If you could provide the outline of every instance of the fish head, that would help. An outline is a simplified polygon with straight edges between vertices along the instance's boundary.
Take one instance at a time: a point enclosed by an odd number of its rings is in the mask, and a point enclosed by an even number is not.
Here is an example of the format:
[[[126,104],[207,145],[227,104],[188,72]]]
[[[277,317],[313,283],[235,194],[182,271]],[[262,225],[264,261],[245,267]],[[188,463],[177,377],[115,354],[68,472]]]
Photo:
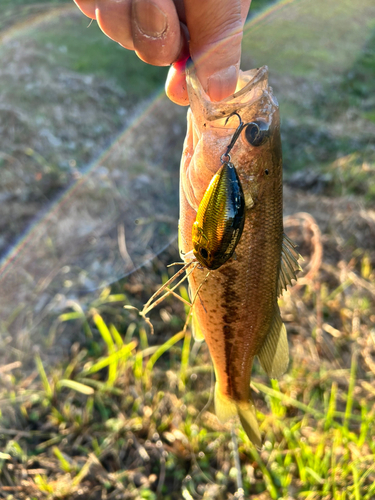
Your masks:
[[[272,178],[280,182],[282,173],[280,130],[278,104],[268,84],[268,67],[263,67],[244,72],[240,72],[236,92],[220,102],[213,102],[203,89],[192,66],[187,70],[187,86],[190,103],[188,114],[188,128],[181,162],[180,193],[183,209],[180,214],[186,221],[180,219],[183,241],[182,247],[185,252],[192,249],[191,233],[200,203],[213,177],[222,166],[223,160],[232,162],[238,174],[244,193],[246,209],[249,209],[263,197]],[[239,116],[244,126],[231,151],[229,159],[224,155],[240,123]]]
[[[186,165],[190,182],[189,197],[192,206],[197,208],[212,177],[221,166],[220,159],[225,152],[239,124],[238,117],[233,114],[238,114],[244,124],[248,124],[243,130],[231,152],[231,160],[244,180],[261,181],[265,175],[271,175],[270,167],[267,174],[263,165],[274,163],[277,155],[281,160],[281,153],[278,104],[268,84],[268,67],[263,67],[245,72],[240,71],[236,93],[219,102],[212,102],[202,87],[192,67],[187,73],[187,82],[190,102],[189,121],[190,132],[187,145],[190,155],[189,165]],[[234,115],[226,123],[227,118],[232,114]]]

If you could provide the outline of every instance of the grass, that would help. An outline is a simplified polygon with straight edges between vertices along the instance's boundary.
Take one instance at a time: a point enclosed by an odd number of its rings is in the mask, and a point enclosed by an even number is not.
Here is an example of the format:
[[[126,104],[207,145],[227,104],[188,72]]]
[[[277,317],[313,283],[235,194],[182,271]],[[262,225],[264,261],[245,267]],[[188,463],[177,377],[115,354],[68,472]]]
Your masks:
[[[29,30],[25,22],[20,38],[29,37],[32,31],[32,39],[36,49],[45,58],[49,58],[50,62],[58,61],[59,66],[63,69],[94,77],[108,78],[115,83],[120,89],[125,90],[129,99],[143,99],[158,91],[162,90],[167,75],[168,67],[156,67],[147,65],[138,58],[133,51],[126,50],[116,43],[105,37],[95,21],[91,21],[77,10],[72,10],[63,15],[57,10],[54,16],[39,26],[36,30],[31,20]],[[52,5],[61,5],[61,3],[57,2]],[[48,5],[52,13],[52,6]],[[63,1],[62,5],[66,5]]]
[[[373,28],[372,11],[373,3],[369,0],[361,2],[350,2],[346,0],[334,0],[327,9],[324,0],[313,2],[307,0],[275,2],[275,7],[269,15],[252,21],[248,24],[244,38],[244,59],[250,57],[259,65],[267,64],[280,74],[286,73],[304,78],[309,77],[313,79],[332,76],[333,72],[341,72],[352,65],[368,40],[368,36]],[[355,16],[362,22],[353,22]],[[350,29],[345,28],[350,23]]]
[[[58,318],[60,336],[74,328],[77,340],[68,359],[54,367],[44,367],[43,356],[35,356],[35,368],[27,382],[19,369],[6,371],[0,395],[1,482],[4,492],[14,493],[20,475],[26,478],[16,498],[26,498],[26,492],[33,498],[95,498],[93,491],[105,490],[110,498],[196,498],[197,494],[209,494],[211,498],[232,498],[236,490],[236,478],[231,445],[230,428],[220,425],[214,416],[210,393],[212,368],[205,343],[198,349],[191,341],[189,330],[180,330],[160,344],[160,326],[151,338],[135,311],[122,306],[139,304],[115,289],[108,289],[83,311],[78,303]],[[270,384],[259,368],[255,369],[253,387],[264,444],[262,452],[256,452],[241,428],[237,429],[245,497],[257,498],[263,492],[269,498],[370,500],[375,494],[375,459],[374,423],[375,399],[371,331],[375,298],[375,275],[366,253],[356,251],[345,265],[347,270],[357,269],[357,278],[342,276],[326,264],[311,283],[287,293],[281,302],[282,314],[286,319],[292,347],[291,367],[283,378]],[[171,324],[182,327],[184,310],[173,297],[159,307],[159,314],[165,318],[164,329]],[[295,336],[296,327],[307,332]],[[314,340],[311,344],[309,328],[313,328]]]
[[[135,310],[123,306],[140,308],[173,271],[165,266],[179,258],[171,249],[153,261],[152,265],[97,293],[81,296],[53,285],[47,290],[40,281],[35,284],[38,302],[52,297],[39,315],[21,294],[16,308],[0,324],[0,346],[6,363],[0,366],[0,498],[21,500],[52,499],[148,499],[235,498],[237,481],[230,427],[220,425],[214,415],[212,366],[206,344],[195,343],[189,330],[183,330],[187,309],[174,298],[168,298],[150,315],[156,331],[153,337]],[[236,429],[245,497],[254,499],[369,500],[375,498],[375,443],[374,438],[375,382],[375,281],[372,222],[371,204],[375,193],[373,183],[374,157],[367,129],[374,122],[370,99],[374,85],[374,39],[367,20],[349,36],[356,49],[336,57],[342,30],[353,12],[350,2],[336,3],[336,18],[345,20],[333,31],[332,54],[323,50],[320,39],[310,58],[300,58],[316,34],[315,15],[320,5],[303,2],[314,22],[307,26],[281,14],[279,21],[280,45],[275,48],[268,23],[250,30],[252,38],[245,38],[244,55],[256,54],[256,62],[266,62],[275,69],[285,88],[281,89],[285,153],[288,170],[317,165],[332,177],[326,191],[335,205],[334,196],[350,196],[349,205],[360,196],[362,216],[354,207],[347,220],[340,219],[322,235],[325,256],[318,273],[286,294],[280,302],[290,341],[291,361],[287,373],[278,381],[269,381],[256,363],[254,369],[252,387],[264,441],[263,450],[255,451],[239,425]],[[35,35],[35,47],[69,71],[106,80],[109,75],[131,100],[136,100],[160,86],[165,77],[165,69],[147,67],[133,55],[104,38],[96,26],[87,27],[87,19],[77,16],[52,21]],[[312,252],[307,227],[300,227],[297,236],[308,267]],[[311,78],[322,85],[295,92]],[[49,163],[30,149],[34,161],[47,168]],[[101,211],[99,192],[92,193],[97,211]],[[366,124],[355,133],[346,124]],[[1,5],[14,15],[14,2]],[[336,28],[335,22],[327,18],[325,27]],[[316,213],[323,200],[313,198]],[[134,169],[147,173],[147,162]],[[65,280],[74,280],[75,269],[71,269]],[[333,126],[342,121],[345,125],[339,133]],[[181,286],[179,293],[187,300],[187,290]],[[288,60],[292,78],[284,73]],[[357,111],[345,122],[348,109]],[[307,29],[305,44],[297,44]],[[30,273],[27,288],[35,286]],[[169,158],[180,155],[170,148]],[[359,18],[368,4],[362,2]],[[56,250],[51,239],[50,253]],[[301,6],[293,14],[301,16]],[[338,70],[332,79],[332,67]]]
[[[375,35],[373,19],[373,3],[369,1],[360,2],[332,1],[328,9],[324,1],[310,2],[306,0],[280,2],[268,15],[249,22],[244,35],[242,65],[247,68],[267,64],[270,69],[271,84],[276,90],[280,105],[282,124],[283,154],[286,174],[310,167],[314,169],[343,157],[357,152],[372,153],[374,148],[373,109],[372,96],[374,92],[375,48]]]
[[[0,31],[6,30],[17,24],[30,19],[30,18],[39,14],[63,5],[67,5],[71,4],[71,0],[40,0],[37,2],[34,0],[2,0],[0,7]]]
[[[126,50],[115,42],[105,37],[95,21],[91,23],[84,15],[78,15],[51,23],[41,31],[35,39],[40,48],[46,48],[50,51],[58,52],[60,64],[67,69],[84,74],[96,75],[102,77],[110,75],[120,88],[124,89],[130,98],[139,100],[149,96],[156,91],[163,89],[168,70],[168,68],[151,66],[147,65],[138,58],[133,51]]]

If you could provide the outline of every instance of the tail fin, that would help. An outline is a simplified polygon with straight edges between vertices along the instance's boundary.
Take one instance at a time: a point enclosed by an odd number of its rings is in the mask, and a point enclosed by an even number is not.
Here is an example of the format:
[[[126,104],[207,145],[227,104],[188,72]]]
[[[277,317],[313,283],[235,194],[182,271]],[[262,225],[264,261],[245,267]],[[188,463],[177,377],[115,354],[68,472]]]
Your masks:
[[[238,415],[242,425],[250,441],[259,449],[262,447],[262,441],[258,423],[256,418],[255,407],[252,400],[248,402],[236,402],[221,393],[217,382],[215,385],[215,412],[220,422],[224,423]]]

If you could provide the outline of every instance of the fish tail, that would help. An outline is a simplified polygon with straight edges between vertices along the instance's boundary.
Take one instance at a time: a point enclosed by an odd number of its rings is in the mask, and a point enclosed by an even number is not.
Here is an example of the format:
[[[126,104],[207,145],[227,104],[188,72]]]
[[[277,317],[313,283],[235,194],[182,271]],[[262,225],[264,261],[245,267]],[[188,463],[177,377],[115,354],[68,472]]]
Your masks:
[[[241,403],[237,403],[237,409],[240,420],[243,427],[248,437],[253,444],[259,449],[262,447],[262,441],[259,427],[256,416],[255,407],[253,401]]]
[[[259,449],[262,447],[262,441],[259,426],[256,417],[255,407],[252,399],[248,402],[237,402],[222,393],[217,382],[215,383],[215,412],[220,422],[224,423],[238,415],[243,428],[251,442]]]

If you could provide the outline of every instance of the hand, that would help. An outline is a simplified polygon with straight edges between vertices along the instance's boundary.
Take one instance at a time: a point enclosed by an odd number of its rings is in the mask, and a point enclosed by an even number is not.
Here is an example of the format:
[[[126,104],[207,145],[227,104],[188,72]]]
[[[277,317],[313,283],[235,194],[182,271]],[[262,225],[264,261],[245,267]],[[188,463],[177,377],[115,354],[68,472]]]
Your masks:
[[[104,33],[127,49],[134,50],[138,56],[147,63],[159,66],[171,65],[166,84],[166,93],[171,100],[181,105],[189,105],[185,77],[185,64],[188,57],[192,57],[200,82],[212,100],[218,101],[228,96],[235,91],[240,61],[243,26],[252,0],[74,0],[83,13],[89,17],[96,20]]]

